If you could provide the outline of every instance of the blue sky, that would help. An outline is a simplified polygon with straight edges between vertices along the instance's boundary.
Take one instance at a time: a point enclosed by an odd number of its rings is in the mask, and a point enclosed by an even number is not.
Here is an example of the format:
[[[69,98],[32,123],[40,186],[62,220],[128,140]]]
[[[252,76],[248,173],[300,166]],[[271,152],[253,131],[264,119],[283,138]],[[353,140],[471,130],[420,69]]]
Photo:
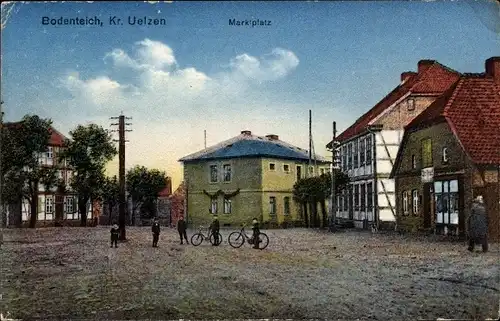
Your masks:
[[[317,153],[326,154],[325,146],[331,135],[331,122],[336,119],[338,129],[342,131],[399,84],[401,72],[415,70],[420,59],[434,59],[460,72],[483,72],[485,59],[500,55],[500,25],[499,6],[492,1],[380,2],[344,2],[182,2],[150,4],[141,2],[105,3],[29,3],[15,6],[11,17],[2,33],[2,96],[7,121],[17,120],[28,112],[51,118],[57,128],[66,133],[80,123],[95,122],[107,128],[110,116],[117,116],[122,111],[132,118],[132,132],[128,134],[127,166],[138,164],[167,170],[177,185],[181,179],[180,157],[203,148],[203,130],[207,130],[208,145],[230,138],[247,129],[258,135],[277,134],[281,139],[301,147],[308,147],[308,110],[312,108],[314,145]],[[43,17],[100,17],[104,26],[44,26],[41,22]],[[166,19],[166,26],[112,26],[107,23],[111,15],[126,20],[128,16],[162,18]],[[229,25],[229,18],[271,20],[271,26],[250,27]],[[111,162],[110,171],[116,172],[118,162]]]

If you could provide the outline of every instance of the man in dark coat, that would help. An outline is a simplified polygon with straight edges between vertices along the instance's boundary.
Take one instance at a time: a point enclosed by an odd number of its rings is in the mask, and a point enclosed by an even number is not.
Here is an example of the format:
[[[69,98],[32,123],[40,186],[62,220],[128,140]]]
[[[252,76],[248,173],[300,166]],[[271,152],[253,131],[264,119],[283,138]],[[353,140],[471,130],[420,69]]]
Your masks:
[[[259,249],[259,236],[260,232],[259,223],[257,219],[258,218],[254,218],[252,222],[252,227],[253,235],[252,233],[253,244],[253,248],[255,249]]]
[[[214,219],[210,226],[211,235],[212,233],[214,236],[214,244],[211,245],[215,246],[218,246],[222,240],[219,240],[219,236],[220,224],[217,216],[214,216]]]
[[[157,247],[158,245],[160,230],[160,225],[157,219],[158,218],[155,218],[152,225],[153,241],[153,247]]]
[[[111,249],[113,246],[114,245],[116,249],[117,247],[117,243],[119,236],[119,228],[117,224],[114,224],[111,229],[110,234],[111,232]]]
[[[488,219],[482,195],[478,195],[473,202],[471,209],[471,213],[467,220],[468,232],[469,239],[468,250],[472,252],[476,244],[481,243],[483,252],[488,252],[487,231],[488,233]]]
[[[183,239],[185,239],[187,245],[188,244],[189,244],[186,231],[187,229],[187,225],[185,221],[183,216],[180,216],[179,220],[177,222],[177,227],[180,238],[181,244],[180,242],[181,246],[183,243]]]

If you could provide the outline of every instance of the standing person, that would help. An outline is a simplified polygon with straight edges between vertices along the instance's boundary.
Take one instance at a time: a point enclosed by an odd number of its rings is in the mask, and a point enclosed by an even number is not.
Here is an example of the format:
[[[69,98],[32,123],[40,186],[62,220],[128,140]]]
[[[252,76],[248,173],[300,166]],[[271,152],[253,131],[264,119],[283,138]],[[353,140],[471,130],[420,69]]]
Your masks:
[[[252,247],[255,249],[259,249],[259,240],[260,242],[259,236],[260,232],[259,223],[257,219],[258,218],[253,218],[252,225],[252,229],[253,233],[252,237],[254,246]]]
[[[215,235],[214,236],[214,244],[211,245],[215,246],[218,246],[222,240],[219,240],[219,236],[220,224],[218,220],[218,218],[215,214],[213,222],[211,223],[210,228],[211,234]]]
[[[114,245],[116,249],[117,247],[117,243],[119,236],[119,228],[117,224],[115,222],[111,229],[110,234],[111,232],[111,249],[113,246]]]
[[[152,247],[158,247],[159,236],[160,232],[160,225],[157,218],[155,218],[152,225],[153,243]]]
[[[483,252],[487,252],[488,250],[487,231],[488,233],[488,219],[484,202],[482,195],[478,195],[473,202],[471,209],[471,213],[467,221],[468,225],[469,243],[468,250],[472,252],[474,248],[477,243],[481,243]]]
[[[177,227],[180,238],[181,244],[180,242],[181,246],[183,243],[183,239],[185,239],[187,245],[188,244],[189,244],[186,231],[187,227],[187,225],[185,221],[183,216],[180,216],[177,222]]]

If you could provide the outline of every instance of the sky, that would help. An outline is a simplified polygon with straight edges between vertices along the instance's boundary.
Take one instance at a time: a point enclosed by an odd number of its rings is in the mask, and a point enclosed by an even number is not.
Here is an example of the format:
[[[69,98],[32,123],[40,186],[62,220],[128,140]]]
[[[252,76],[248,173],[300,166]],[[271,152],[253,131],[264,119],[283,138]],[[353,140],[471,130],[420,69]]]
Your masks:
[[[275,134],[285,141],[303,148],[309,145],[308,112],[312,110],[312,135],[316,153],[328,156],[325,146],[332,137],[332,122],[336,121],[339,134],[400,83],[400,73],[416,70],[419,59],[432,59],[460,72],[483,72],[485,59],[500,55],[500,8],[497,1],[480,1],[411,1],[254,2],[183,2],[161,3],[126,2],[82,3],[77,2],[16,4],[1,36],[2,69],[1,96],[6,121],[16,121],[29,113],[52,119],[54,127],[66,135],[79,124],[95,123],[109,130],[112,116],[126,115],[132,131],[127,133],[126,166],[142,165],[166,171],[175,187],[182,181],[182,165],[177,159],[204,148],[204,129],[209,146],[238,135],[245,129],[257,135]],[[42,18],[99,18],[104,24],[96,26],[55,26],[42,24]],[[128,25],[128,17],[164,19],[165,25]],[[230,19],[266,21],[261,26],[229,25]],[[118,173],[117,158],[108,165],[108,174]],[[123,22],[112,26],[109,19],[115,16]]]

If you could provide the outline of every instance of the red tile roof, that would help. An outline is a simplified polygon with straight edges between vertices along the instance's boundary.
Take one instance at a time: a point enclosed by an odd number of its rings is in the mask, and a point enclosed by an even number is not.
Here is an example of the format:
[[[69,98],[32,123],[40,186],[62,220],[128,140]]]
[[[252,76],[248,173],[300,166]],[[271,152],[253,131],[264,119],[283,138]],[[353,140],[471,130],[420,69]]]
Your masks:
[[[355,123],[348,128],[336,138],[340,141],[345,141],[363,132],[371,121],[381,113],[409,92],[417,94],[432,94],[439,95],[459,79],[461,74],[433,60],[423,60],[419,62],[419,72],[408,77],[406,81],[399,85],[372,108],[358,119]],[[328,149],[331,145],[331,141],[327,146]]]
[[[64,142],[67,138],[53,127],[49,127],[49,131],[51,134],[48,145],[51,146],[62,147],[64,144]],[[21,124],[21,122],[7,122],[9,123],[4,123],[4,126],[8,128],[10,127],[14,127],[22,125]]]
[[[439,98],[409,124],[405,129],[416,129],[420,126],[431,124],[436,121],[446,121],[465,152],[475,164],[491,164],[500,165],[500,82],[484,74],[465,74],[452,88]]]

